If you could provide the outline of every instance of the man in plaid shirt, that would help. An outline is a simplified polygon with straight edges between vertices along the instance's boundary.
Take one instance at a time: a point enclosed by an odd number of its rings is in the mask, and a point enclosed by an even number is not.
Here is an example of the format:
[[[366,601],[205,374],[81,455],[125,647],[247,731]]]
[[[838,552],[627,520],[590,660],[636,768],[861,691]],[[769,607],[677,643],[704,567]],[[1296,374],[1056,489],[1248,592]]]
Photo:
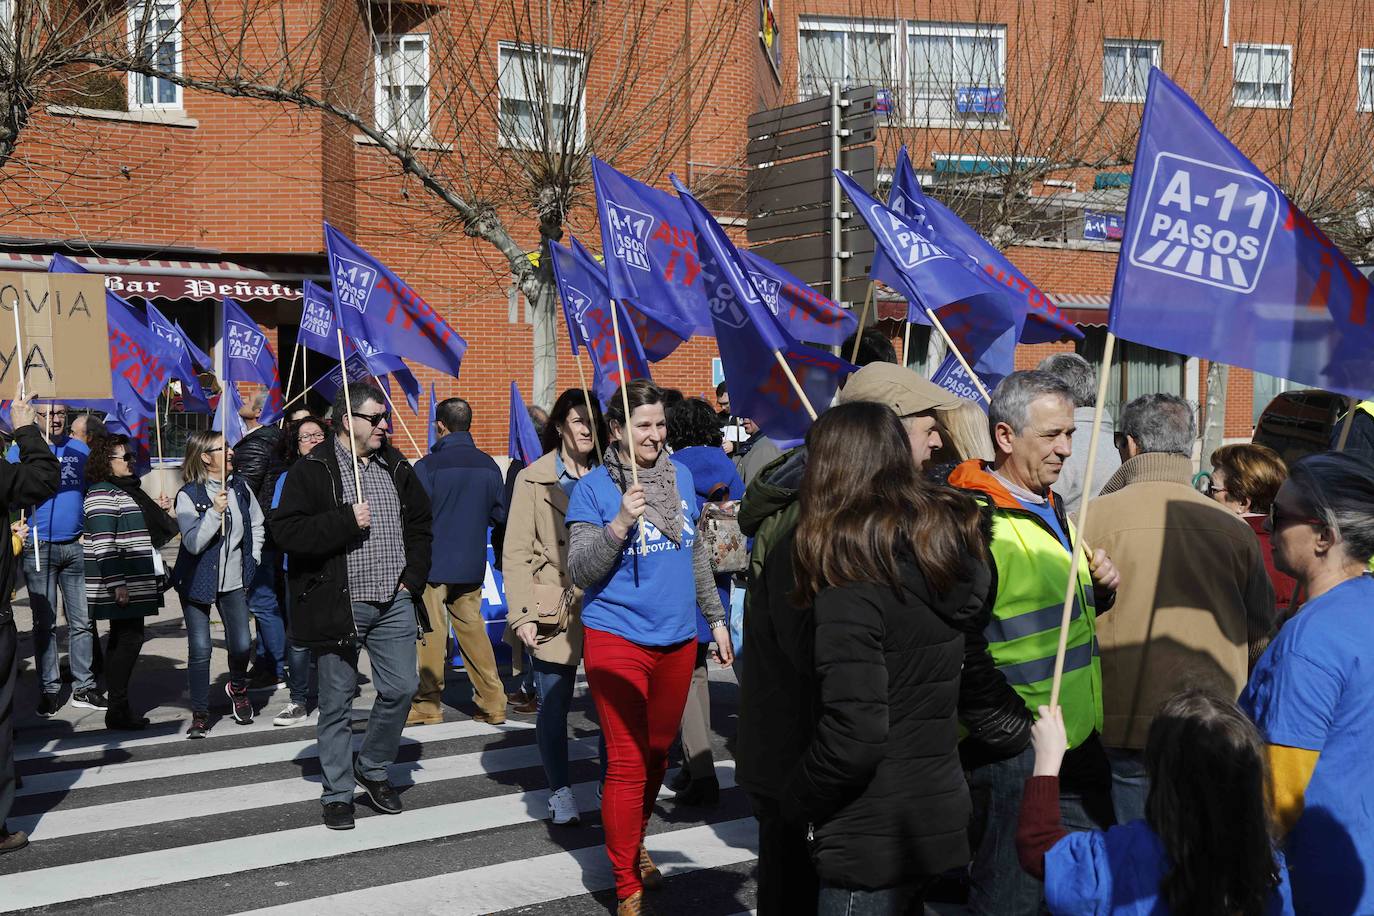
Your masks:
[[[353,794],[360,784],[380,812],[400,814],[403,804],[387,778],[417,683],[416,634],[431,629],[421,600],[431,562],[431,503],[409,463],[385,441],[390,419],[383,393],[369,383],[352,383],[333,406],[332,423],[336,432],[292,467],[269,523],[275,541],[288,556],[288,615],[292,642],[310,648],[318,666],[319,694],[318,742],[323,773],[323,820],[331,830],[354,827]],[[361,647],[368,649],[376,695],[364,741],[355,761],[352,755],[351,711]]]

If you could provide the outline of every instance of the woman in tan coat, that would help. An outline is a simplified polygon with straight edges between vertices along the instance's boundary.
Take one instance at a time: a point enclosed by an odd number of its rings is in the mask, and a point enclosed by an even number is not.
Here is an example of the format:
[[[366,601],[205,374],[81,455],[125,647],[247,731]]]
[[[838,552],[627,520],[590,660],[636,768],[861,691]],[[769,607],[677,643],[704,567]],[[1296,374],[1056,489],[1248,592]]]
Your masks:
[[[567,718],[582,652],[583,632],[580,616],[581,591],[574,587],[567,573],[568,534],[564,520],[572,490],[580,478],[599,462],[598,445],[606,441],[604,421],[595,400],[589,407],[582,389],[568,389],[556,401],[544,430],[544,456],[517,474],[511,500],[502,555],[509,630],[531,651],[539,706],[536,723],[537,743],[552,793],[548,804],[552,821],[559,825],[579,823],[579,814],[569,781]]]

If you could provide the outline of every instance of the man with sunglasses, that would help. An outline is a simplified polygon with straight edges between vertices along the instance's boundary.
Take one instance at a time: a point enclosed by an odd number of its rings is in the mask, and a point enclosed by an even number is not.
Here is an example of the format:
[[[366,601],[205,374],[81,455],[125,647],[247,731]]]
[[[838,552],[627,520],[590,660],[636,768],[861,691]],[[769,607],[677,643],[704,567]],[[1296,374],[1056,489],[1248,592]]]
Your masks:
[[[354,827],[353,790],[360,784],[379,812],[400,814],[403,804],[387,779],[417,684],[416,632],[430,630],[421,600],[431,564],[431,502],[408,461],[386,441],[390,418],[383,393],[370,383],[349,383],[332,409],[334,435],[291,466],[269,526],[279,548],[288,554],[288,589],[291,596],[290,631],[292,642],[310,648],[317,664],[319,687],[318,743],[323,777],[323,821],[331,830]],[[363,743],[355,761],[352,753],[351,710],[361,647],[368,651],[376,694]]]
[[[1143,748],[1156,710],[1168,698],[1187,686],[1204,686],[1235,699],[1247,681],[1250,660],[1256,657],[1273,624],[1274,594],[1257,536],[1241,516],[1192,488],[1192,452],[1197,433],[1193,406],[1174,394],[1150,394],[1135,399],[1122,408],[1115,442],[1123,463],[1091,505],[1085,541],[1111,554],[1122,576],[1114,608],[1100,615],[1097,632],[1101,657],[1104,722],[1102,733],[1113,773],[1113,798],[1119,823],[1143,817],[1147,792]]]

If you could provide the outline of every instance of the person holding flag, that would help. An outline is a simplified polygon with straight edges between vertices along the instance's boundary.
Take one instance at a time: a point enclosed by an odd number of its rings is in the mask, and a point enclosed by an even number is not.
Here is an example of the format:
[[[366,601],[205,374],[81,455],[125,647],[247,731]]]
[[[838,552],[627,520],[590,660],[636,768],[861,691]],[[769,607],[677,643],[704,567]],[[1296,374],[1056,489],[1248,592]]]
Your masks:
[[[608,411],[610,439],[602,465],[586,474],[573,490],[566,517],[569,530],[568,573],[573,585],[583,590],[584,662],[607,748],[607,769],[602,806],[607,851],[614,872],[619,916],[637,916],[643,909],[643,889],[657,887],[663,879],[643,845],[645,828],[666,768],[667,754],[682,717],[695,660],[697,607],[707,617],[720,664],[731,665],[734,651],[709,562],[690,512],[696,493],[690,472],[667,454],[663,391],[647,380],[635,380],[614,398]]]

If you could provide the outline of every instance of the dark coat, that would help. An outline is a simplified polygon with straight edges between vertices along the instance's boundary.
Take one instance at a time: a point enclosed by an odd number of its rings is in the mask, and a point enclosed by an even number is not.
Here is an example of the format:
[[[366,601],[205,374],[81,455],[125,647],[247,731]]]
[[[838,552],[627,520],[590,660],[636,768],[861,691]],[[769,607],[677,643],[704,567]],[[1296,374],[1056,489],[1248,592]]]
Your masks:
[[[473,585],[484,582],[487,560],[488,527],[504,523],[506,510],[504,481],[494,460],[476,447],[469,432],[453,432],[438,440],[429,454],[415,464],[415,475],[429,497],[433,514],[433,529],[443,545],[443,550],[435,554],[427,574],[429,583]]]
[[[60,482],[61,466],[34,424],[28,424],[14,431],[14,442],[19,448],[19,463],[0,462],[0,503],[7,518],[15,508],[42,504],[56,493]],[[0,551],[0,625],[12,621],[11,595],[15,588],[18,559],[10,548],[10,541],[6,538],[4,549]]]
[[[287,585],[291,608],[290,631],[292,641],[302,646],[323,647],[352,643],[356,633],[349,594],[346,555],[361,535],[352,510],[351,493],[345,493],[340,469],[332,441],[327,440],[295,463],[288,472],[278,508],[269,515],[269,526],[277,544],[289,557]],[[385,445],[376,457],[390,471],[401,503],[406,564],[400,581],[414,599],[418,623],[426,632],[430,629],[422,598],[431,558],[432,537],[430,503],[410,464],[391,446]]]
[[[873,889],[895,886],[966,864],[970,858],[967,834],[971,804],[959,756],[958,696],[965,632],[979,619],[990,577],[984,563],[969,559],[947,595],[933,592],[913,558],[901,559],[902,590],[870,583],[825,588],[815,597],[815,668],[819,690],[819,716],[810,746],[790,774],[783,809],[814,826],[813,855],[821,878],[846,887]]]
[[[278,426],[258,426],[247,434],[233,447],[234,474],[245,482],[262,507],[270,505],[273,490],[267,488],[269,475],[283,432]]]

